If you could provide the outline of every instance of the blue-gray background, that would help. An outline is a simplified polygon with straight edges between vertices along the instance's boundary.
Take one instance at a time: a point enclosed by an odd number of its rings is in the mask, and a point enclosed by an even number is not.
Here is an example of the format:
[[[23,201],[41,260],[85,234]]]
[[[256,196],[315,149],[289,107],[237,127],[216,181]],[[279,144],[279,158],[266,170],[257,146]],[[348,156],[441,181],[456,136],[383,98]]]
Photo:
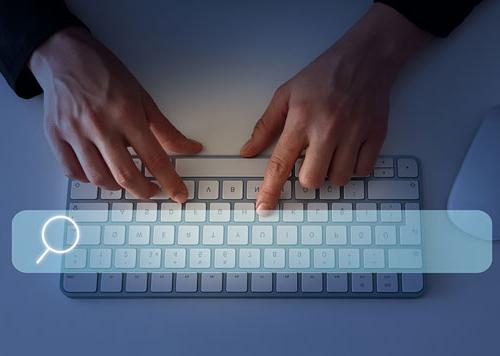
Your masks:
[[[54,355],[131,354],[213,355],[302,354],[377,355],[499,355],[500,265],[494,261],[491,270],[481,275],[430,275],[426,296],[415,300],[187,300],[69,300],[59,293],[57,276],[24,275],[14,270],[10,262],[10,221],[17,211],[27,209],[61,209],[64,205],[66,182],[43,137],[41,98],[26,101],[16,98],[4,82],[0,80],[0,173],[0,353],[7,355],[50,354]],[[320,1],[140,1],[82,1],[70,1],[70,6],[89,26],[97,37],[114,50],[136,75],[178,127],[206,144],[206,153],[235,155],[276,86],[287,79],[337,39],[370,5],[369,1],[338,0]],[[483,114],[492,106],[500,103],[500,47],[498,43],[500,2],[491,0],[481,5],[449,39],[436,41],[406,67],[394,89],[391,106],[390,129],[383,152],[418,155],[423,163],[424,199],[426,208],[443,209],[454,177]],[[498,243],[494,248],[494,258],[500,254]]]

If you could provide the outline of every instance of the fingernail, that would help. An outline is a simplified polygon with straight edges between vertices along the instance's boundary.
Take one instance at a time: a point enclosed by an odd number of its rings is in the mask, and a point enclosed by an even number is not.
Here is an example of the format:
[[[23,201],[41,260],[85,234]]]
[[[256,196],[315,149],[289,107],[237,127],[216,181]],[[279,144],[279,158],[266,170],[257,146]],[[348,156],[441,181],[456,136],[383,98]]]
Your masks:
[[[178,203],[184,203],[187,199],[187,194],[183,192],[181,192],[176,194],[175,194],[173,198],[172,199]]]
[[[262,216],[266,216],[270,214],[271,209],[269,205],[265,203],[259,203],[256,210],[258,215]]]

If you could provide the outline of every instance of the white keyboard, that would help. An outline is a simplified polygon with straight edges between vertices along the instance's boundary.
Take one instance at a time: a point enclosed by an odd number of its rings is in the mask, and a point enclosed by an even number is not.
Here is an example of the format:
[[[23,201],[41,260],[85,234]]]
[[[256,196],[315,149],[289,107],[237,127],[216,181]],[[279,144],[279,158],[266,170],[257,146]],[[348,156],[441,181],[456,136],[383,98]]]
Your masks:
[[[364,264],[396,263],[402,259],[395,254],[405,251],[419,251],[420,237],[403,235],[402,230],[407,223],[406,210],[419,210],[421,202],[420,187],[420,168],[416,158],[391,156],[379,158],[370,176],[354,178],[344,187],[337,187],[326,181],[318,191],[300,187],[297,175],[301,162],[300,158],[283,188],[278,213],[261,219],[254,211],[254,204],[267,162],[267,158],[244,159],[232,156],[209,156],[187,157],[180,156],[172,158],[176,170],[184,180],[189,192],[186,204],[177,204],[161,194],[147,201],[137,200],[125,191],[109,191],[74,181],[69,182],[67,209],[82,211],[89,210],[102,212],[82,225],[82,244],[66,259],[61,281],[62,292],[71,297],[298,297],[416,297],[424,290],[423,274],[417,273],[344,273],[341,268],[352,270]],[[133,273],[77,273],[80,268],[104,268],[112,266],[121,270],[133,269]],[[321,262],[334,260],[339,273],[321,272]],[[147,178],[155,180],[135,155],[135,164]],[[311,222],[334,221],[336,226],[311,225]],[[269,225],[252,226],[252,222],[268,218]],[[404,244],[412,247],[405,250],[388,248]],[[276,266],[285,268],[284,272],[269,273]]]

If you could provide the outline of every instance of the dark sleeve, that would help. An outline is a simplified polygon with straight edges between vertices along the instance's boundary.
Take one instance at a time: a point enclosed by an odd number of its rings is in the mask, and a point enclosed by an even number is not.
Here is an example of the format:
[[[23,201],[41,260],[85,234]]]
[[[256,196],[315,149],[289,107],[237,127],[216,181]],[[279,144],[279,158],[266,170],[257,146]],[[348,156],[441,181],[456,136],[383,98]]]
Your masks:
[[[64,28],[72,26],[86,26],[70,12],[62,0],[0,0],[0,71],[18,96],[25,98],[30,98],[41,93],[42,89],[29,69],[27,65],[33,51],[53,34]]]
[[[374,2],[383,3],[395,9],[418,27],[436,36],[445,37],[451,33],[454,29],[460,25],[467,16],[481,0],[374,0]]]

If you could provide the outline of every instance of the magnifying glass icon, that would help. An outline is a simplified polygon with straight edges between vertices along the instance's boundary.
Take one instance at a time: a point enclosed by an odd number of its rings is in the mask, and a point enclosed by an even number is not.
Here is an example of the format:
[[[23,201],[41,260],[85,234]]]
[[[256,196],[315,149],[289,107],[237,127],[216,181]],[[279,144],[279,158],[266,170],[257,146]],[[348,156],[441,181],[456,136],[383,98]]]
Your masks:
[[[41,238],[42,242],[46,249],[45,250],[40,257],[36,260],[36,264],[40,264],[40,263],[50,251],[56,254],[63,254],[67,253],[71,251],[76,247],[79,242],[80,238],[80,230],[76,222],[72,218],[62,215],[57,215],[59,216],[54,216],[45,221],[41,231]],[[75,237],[74,241],[68,248],[64,249],[56,249],[49,245],[46,238],[46,231],[49,225],[56,220],[63,220],[67,221],[74,227],[75,233]]]

